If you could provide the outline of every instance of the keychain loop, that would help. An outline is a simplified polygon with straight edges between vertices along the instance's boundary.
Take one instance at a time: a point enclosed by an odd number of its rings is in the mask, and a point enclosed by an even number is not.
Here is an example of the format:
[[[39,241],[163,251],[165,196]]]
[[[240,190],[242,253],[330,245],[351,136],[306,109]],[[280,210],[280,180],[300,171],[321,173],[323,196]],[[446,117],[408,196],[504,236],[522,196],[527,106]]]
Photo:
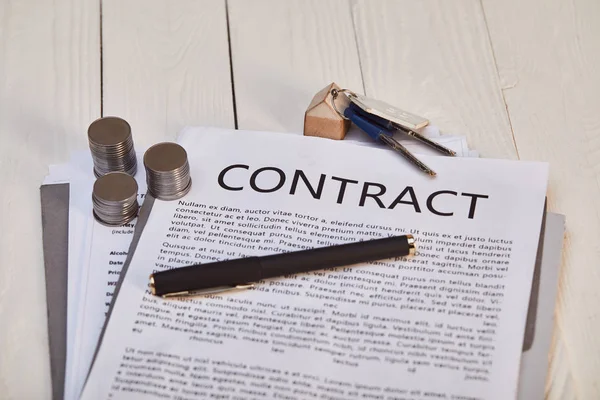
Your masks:
[[[339,89],[332,88],[331,92],[330,92],[332,96],[332,105],[334,110],[345,120],[351,120],[344,115],[344,114],[339,111],[336,105],[335,101],[339,94],[340,93],[344,93],[348,98],[348,94],[345,93],[350,93],[352,96],[355,93],[348,89]]]

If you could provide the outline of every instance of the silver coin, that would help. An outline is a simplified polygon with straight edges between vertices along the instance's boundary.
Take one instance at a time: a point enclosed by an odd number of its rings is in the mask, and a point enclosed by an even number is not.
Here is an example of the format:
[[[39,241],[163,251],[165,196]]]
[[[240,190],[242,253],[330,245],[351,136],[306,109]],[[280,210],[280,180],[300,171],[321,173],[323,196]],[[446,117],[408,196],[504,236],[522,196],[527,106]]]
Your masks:
[[[162,142],[154,145],[148,149],[144,155],[144,166],[152,172],[169,174],[180,169],[187,164],[187,154],[184,148],[176,143],[168,142]]]
[[[94,165],[94,174],[99,177],[110,172],[118,171],[126,173],[133,176],[137,173],[137,163],[130,125],[123,119],[116,117],[104,117],[98,119],[91,124],[88,129],[88,141]]]
[[[185,149],[176,143],[166,142],[157,144],[148,149],[144,156],[144,163],[146,171],[148,190],[153,197],[163,200],[174,200],[183,197],[189,192],[191,185],[190,169]]]
[[[88,129],[88,138],[91,143],[98,146],[112,146],[127,141],[131,136],[131,129],[128,123],[123,119],[116,117],[103,117],[92,122]]]
[[[186,187],[181,190],[173,191],[161,194],[162,195],[158,195],[151,189],[149,189],[150,195],[151,195],[155,198],[156,198],[167,201],[176,200],[181,198],[188,194],[191,189],[192,183],[192,182],[191,178],[190,178]]]
[[[131,175],[123,172],[110,172],[97,179],[94,185],[92,195],[93,210],[94,216],[100,223],[110,226],[120,226],[126,224],[136,217],[139,209],[139,205],[137,201],[138,187],[137,183]]]

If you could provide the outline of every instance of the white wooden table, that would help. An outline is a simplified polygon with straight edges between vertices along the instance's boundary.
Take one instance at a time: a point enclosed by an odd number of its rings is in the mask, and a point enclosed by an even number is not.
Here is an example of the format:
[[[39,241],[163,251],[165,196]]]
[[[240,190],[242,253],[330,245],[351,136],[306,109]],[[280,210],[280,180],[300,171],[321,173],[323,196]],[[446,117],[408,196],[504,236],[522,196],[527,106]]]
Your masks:
[[[292,132],[302,132],[303,113],[314,93],[332,81],[428,117],[445,132],[468,135],[470,145],[486,157],[550,161],[549,208],[568,217],[547,398],[554,399],[600,399],[600,23],[600,2],[596,0],[401,0],[258,0],[0,0],[0,397],[4,399],[42,399],[50,396],[44,279],[38,189],[49,163],[66,162],[70,150],[86,148],[86,127],[100,115],[119,115],[131,122],[136,143],[143,147],[162,140],[173,140],[178,130],[187,124]]]

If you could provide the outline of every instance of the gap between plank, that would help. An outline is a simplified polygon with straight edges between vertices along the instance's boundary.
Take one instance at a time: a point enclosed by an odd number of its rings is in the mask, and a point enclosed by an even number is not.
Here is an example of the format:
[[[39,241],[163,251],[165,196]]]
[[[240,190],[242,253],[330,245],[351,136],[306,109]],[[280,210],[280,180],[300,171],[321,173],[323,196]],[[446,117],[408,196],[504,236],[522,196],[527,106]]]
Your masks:
[[[577,398],[579,398],[578,393],[578,389],[574,379],[570,365],[572,365],[569,351],[563,338],[562,327],[556,318],[555,319],[554,330],[560,330],[563,349],[569,364],[566,373],[567,377],[573,385],[574,391]],[[480,7],[487,32],[488,41],[492,54],[498,78],[500,84],[500,75],[496,56],[493,45],[484,5],[483,4],[483,0],[479,0]],[[508,119],[514,146],[519,160],[520,158],[519,151],[517,145],[514,130],[505,96],[505,91],[515,86],[516,84],[503,89],[501,84],[498,85],[506,111]],[[550,364],[548,367],[548,371],[552,371],[552,363],[558,362],[553,359],[554,354],[551,352],[556,350],[556,345],[554,342],[551,347],[549,356],[550,360]],[[553,382],[547,381],[553,377],[549,373],[547,377],[546,386],[546,391]],[[561,292],[559,289],[557,296],[557,302],[560,302],[561,296]],[[545,398],[548,395],[547,392]]]
[[[506,112],[511,132],[511,136],[518,160],[520,157],[519,150],[517,144],[514,130],[510,114],[505,95],[504,90],[501,86],[500,81],[500,75],[498,67],[498,64],[494,48],[492,42],[490,31],[483,3],[483,0],[479,0],[479,4],[486,30],[488,42],[492,56],[498,80],[498,86]]]
[[[350,13],[352,24],[353,31],[358,60],[360,74],[363,91],[363,93],[365,96],[367,95],[366,90],[363,72],[361,52],[360,51],[360,46],[358,40],[357,28],[356,27],[354,9],[356,4],[356,0],[352,0],[348,2],[350,9]]]
[[[234,70],[232,54],[232,48],[231,39],[230,26],[229,11],[228,0],[225,0],[226,23],[227,31],[228,47],[230,70],[230,75],[232,94],[233,109],[234,119],[234,127],[237,131],[238,127],[238,120],[237,113],[236,98],[234,76]]]
[[[103,0],[99,0],[99,39],[100,61],[100,117],[104,117],[103,108],[103,25],[102,2]]]

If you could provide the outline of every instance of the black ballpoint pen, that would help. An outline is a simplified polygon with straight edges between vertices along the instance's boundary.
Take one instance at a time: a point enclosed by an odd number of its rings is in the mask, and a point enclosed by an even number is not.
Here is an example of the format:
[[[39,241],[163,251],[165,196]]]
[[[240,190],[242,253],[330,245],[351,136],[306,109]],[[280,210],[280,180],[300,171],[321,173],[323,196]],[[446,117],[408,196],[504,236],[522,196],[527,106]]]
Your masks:
[[[164,297],[171,297],[188,296],[215,293],[233,289],[240,289],[252,287],[253,283],[265,279],[287,275],[396,257],[400,257],[415,254],[415,242],[412,234],[385,238],[338,245],[258,257],[250,257],[195,265],[157,272],[150,276],[150,287],[152,294]]]

